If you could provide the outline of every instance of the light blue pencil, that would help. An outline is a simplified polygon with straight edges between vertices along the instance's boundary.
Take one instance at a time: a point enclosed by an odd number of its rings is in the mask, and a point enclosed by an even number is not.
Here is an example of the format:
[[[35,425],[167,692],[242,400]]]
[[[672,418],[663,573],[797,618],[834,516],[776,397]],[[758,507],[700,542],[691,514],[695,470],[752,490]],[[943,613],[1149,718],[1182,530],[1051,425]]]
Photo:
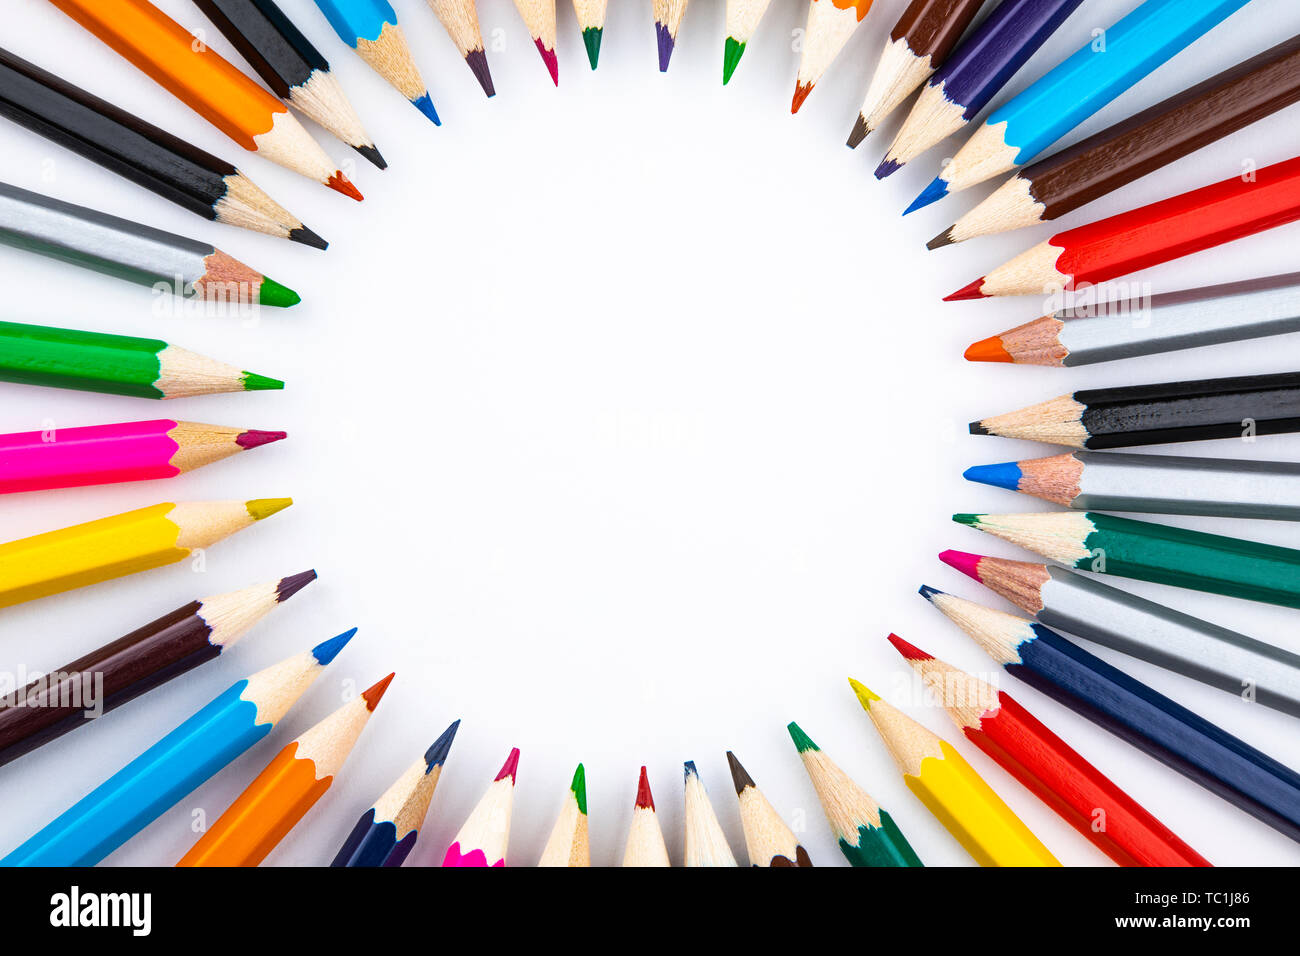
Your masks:
[[[351,630],[239,681],[1,860],[0,866],[93,866],[245,751],[266,736],[356,632]]]
[[[316,0],[317,5],[340,38],[358,53],[364,61],[436,125],[441,123],[397,19],[394,9],[386,0]]]
[[[903,214],[923,208],[951,193],[963,190],[1027,162],[1246,4],[1250,0],[1147,0],[1109,29],[1097,31],[1090,42],[992,114]]]

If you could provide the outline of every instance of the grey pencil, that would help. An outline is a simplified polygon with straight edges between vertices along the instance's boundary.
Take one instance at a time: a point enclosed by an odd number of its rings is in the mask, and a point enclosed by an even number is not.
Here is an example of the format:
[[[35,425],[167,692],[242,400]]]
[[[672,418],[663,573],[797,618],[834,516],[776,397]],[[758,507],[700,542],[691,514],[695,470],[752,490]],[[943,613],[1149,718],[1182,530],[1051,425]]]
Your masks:
[[[1300,655],[1145,599],[1063,568],[946,550],[939,559],[975,579],[1051,628],[1059,629],[1279,711],[1300,718]]]
[[[278,306],[291,306],[299,301],[297,294],[211,245],[0,182],[0,242],[139,284],[165,287],[181,295]]]
[[[1096,307],[1063,311],[1046,316],[971,345],[966,352],[967,360],[1063,367],[1071,367],[1300,331],[1300,273],[1293,273],[1154,296],[1149,301],[1138,299]]]
[[[1021,492],[1077,510],[1216,516],[1300,521],[1300,463],[1082,451],[1049,457],[973,467],[963,473],[968,480]]]

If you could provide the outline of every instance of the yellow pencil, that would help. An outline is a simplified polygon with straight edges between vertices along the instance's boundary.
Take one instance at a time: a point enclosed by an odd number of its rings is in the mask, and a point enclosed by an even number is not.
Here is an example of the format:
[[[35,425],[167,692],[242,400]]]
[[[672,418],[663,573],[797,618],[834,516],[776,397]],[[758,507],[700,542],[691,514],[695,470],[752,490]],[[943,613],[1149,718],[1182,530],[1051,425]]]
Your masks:
[[[849,682],[903,774],[905,783],[976,861],[985,866],[1061,866],[1050,852],[951,745],[896,709],[853,678]]]
[[[292,502],[289,497],[243,501],[171,503],[160,504],[15,541],[0,544],[0,608],[174,563],[288,507]]]

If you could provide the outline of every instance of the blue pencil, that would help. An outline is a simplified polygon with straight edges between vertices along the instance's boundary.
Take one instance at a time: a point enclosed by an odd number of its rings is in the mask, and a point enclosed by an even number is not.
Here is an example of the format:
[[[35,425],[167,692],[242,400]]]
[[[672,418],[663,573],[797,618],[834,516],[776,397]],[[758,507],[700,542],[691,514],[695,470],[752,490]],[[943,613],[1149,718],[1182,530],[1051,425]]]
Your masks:
[[[923,208],[951,193],[966,189],[1030,160],[1240,8],[1250,0],[1148,0],[1113,26],[1096,34],[1090,42],[991,115],[904,213]]]
[[[460,722],[456,719],[429,748],[421,759],[412,764],[357,822],[330,866],[335,867],[400,867],[415,844]]]
[[[1300,841],[1300,774],[1098,658],[1043,625],[922,586],[919,593],[964,630],[1005,670],[1294,840]]]
[[[442,125],[397,19],[396,13],[387,0],[316,0],[316,4],[324,14],[339,37],[356,51],[364,61],[436,125]]]
[[[235,683],[204,707],[0,861],[0,866],[92,866],[102,859],[256,743],[266,736],[353,636],[355,628]]]
[[[1004,0],[929,80],[875,173],[876,179],[886,178],[911,160],[968,124],[1077,8],[1083,0]],[[847,145],[857,146],[852,136]]]

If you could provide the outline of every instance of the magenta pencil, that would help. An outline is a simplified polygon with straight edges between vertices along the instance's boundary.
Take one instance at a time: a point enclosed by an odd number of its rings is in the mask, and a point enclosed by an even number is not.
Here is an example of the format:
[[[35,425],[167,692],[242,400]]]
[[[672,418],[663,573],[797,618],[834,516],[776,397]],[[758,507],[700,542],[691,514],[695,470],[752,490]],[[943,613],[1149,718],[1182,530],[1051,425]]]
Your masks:
[[[441,866],[446,867],[504,867],[508,845],[513,799],[519,756],[519,749],[514,747],[494,780],[458,832],[445,854]]]
[[[0,435],[0,494],[73,487],[170,478],[247,450],[284,439],[285,432],[242,429],[166,419],[16,433]]]

